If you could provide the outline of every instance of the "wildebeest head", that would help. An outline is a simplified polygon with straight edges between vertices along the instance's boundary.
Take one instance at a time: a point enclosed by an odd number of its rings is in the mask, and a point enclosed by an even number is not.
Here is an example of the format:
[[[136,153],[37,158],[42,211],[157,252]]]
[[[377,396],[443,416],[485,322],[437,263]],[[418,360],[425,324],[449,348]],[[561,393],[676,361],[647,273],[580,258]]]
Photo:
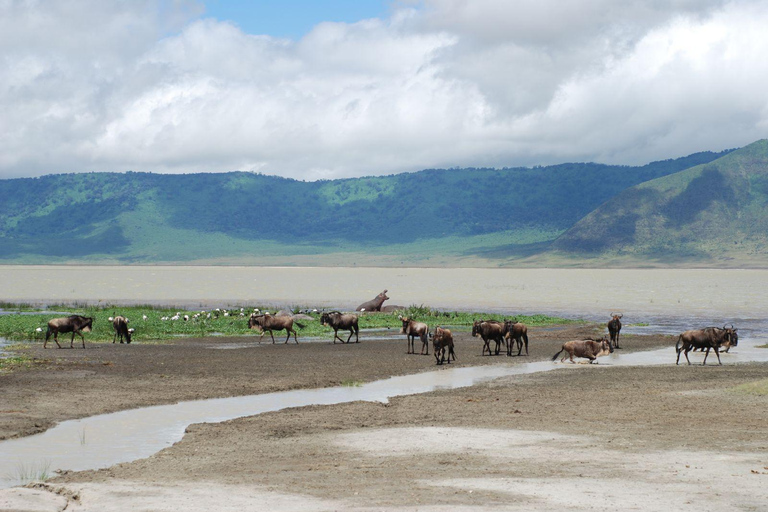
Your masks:
[[[478,320],[474,321],[472,329],[471,335],[475,337],[479,335],[480,331],[480,326],[482,322]]]
[[[407,317],[399,316],[397,317],[401,320],[402,324],[401,334],[406,334],[406,330],[408,326],[408,325],[411,321],[411,319]]]
[[[614,352],[614,348],[613,346],[607,338],[604,337],[597,341],[600,343],[600,347],[602,352],[608,351],[608,353],[612,353]]]
[[[385,289],[384,291],[377,295],[377,298],[381,300],[382,302],[389,299],[389,298],[386,294],[387,291],[389,291]]]
[[[725,334],[724,338],[726,342],[729,342],[731,346],[738,346],[738,338],[737,329],[732,325],[728,327],[724,325],[723,328]]]

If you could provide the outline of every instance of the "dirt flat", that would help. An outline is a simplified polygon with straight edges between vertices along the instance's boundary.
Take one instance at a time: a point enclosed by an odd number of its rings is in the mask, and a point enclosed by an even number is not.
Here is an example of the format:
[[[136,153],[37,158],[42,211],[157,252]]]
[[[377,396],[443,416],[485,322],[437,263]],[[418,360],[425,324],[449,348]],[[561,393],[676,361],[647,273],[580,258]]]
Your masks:
[[[11,499],[10,491],[0,491],[0,508],[22,504],[28,510],[60,510],[62,496],[69,510],[212,510],[645,510],[765,510],[768,492],[768,397],[734,392],[734,386],[768,378],[768,364],[729,364],[727,355],[722,366],[674,366],[673,338],[662,336],[624,336],[625,351],[670,346],[670,366],[628,367],[564,363],[557,371],[504,378],[472,387],[396,398],[385,404],[363,402],[292,409],[219,423],[190,425],[183,440],[151,457],[101,470],[65,474]],[[325,343],[251,346],[253,340],[217,338],[179,341],[163,345],[96,345],[84,350],[33,350],[34,356],[50,360],[30,370],[2,376],[1,433],[6,437],[24,435],[65,419],[140,406],[182,400],[334,385],[436,369],[433,356],[405,355],[405,338],[335,346]],[[594,334],[599,326],[577,326],[532,329],[529,357],[481,356],[481,341],[461,332],[456,337],[457,365],[508,364],[550,359],[564,341]]]

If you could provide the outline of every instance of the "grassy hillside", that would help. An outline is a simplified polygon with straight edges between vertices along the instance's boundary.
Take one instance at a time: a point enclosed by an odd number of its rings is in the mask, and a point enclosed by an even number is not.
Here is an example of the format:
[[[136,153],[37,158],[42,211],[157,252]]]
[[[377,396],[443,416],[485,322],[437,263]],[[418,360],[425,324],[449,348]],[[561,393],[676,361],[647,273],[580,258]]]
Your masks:
[[[711,162],[637,185],[622,192],[583,219],[561,236],[553,245],[558,251],[590,257],[597,255],[620,258],[646,258],[650,260],[685,261],[704,264],[726,264],[732,261],[747,262],[768,261],[768,140],[761,140]]]
[[[446,264],[458,262],[487,265],[506,261],[507,257],[535,254],[589,212],[628,187],[717,159],[723,155],[707,152],[637,167],[590,164],[568,164],[546,167],[503,169],[439,169],[388,176],[315,182],[305,182],[258,174],[237,172],[216,174],[165,175],[146,173],[102,173],[53,175],[27,179],[0,180],[0,263],[98,262],[125,263],[182,262],[272,264]]]

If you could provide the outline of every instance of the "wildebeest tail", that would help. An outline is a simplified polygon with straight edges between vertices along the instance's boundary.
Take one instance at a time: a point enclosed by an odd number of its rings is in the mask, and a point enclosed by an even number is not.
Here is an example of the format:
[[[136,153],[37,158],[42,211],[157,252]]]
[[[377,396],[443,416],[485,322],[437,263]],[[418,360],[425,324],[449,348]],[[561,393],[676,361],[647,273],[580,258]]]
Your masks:
[[[302,329],[306,327],[307,326],[298,322],[295,322],[295,323],[298,327]]]
[[[550,359],[553,361],[555,361],[557,359],[561,352],[563,352],[564,348],[562,348]]]
[[[681,336],[680,334],[676,343],[676,352],[680,353],[680,343],[682,339],[682,333]]]

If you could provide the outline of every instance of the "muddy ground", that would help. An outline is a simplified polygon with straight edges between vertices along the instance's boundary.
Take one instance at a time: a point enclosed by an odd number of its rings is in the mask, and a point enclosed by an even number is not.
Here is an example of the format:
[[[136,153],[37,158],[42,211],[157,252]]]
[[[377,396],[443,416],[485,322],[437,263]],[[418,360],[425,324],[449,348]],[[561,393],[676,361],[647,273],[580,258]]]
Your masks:
[[[149,458],[99,471],[64,474],[35,489],[0,491],[0,508],[27,510],[139,510],[481,510],[492,509],[517,510],[766,510],[768,495],[768,398],[732,391],[736,385],[768,378],[768,364],[729,364],[726,354],[723,366],[674,366],[674,338],[662,336],[623,336],[625,351],[670,346],[670,366],[642,368],[563,364],[559,371],[505,378],[469,388],[396,398],[387,404],[361,403],[293,409],[220,423],[192,425],[181,442]],[[202,398],[250,394],[308,387],[321,387],[436,369],[433,357],[405,355],[405,340],[366,340],[358,344],[305,343],[276,346],[241,338],[212,338],[157,345],[90,345],[84,350],[30,348],[31,355],[44,361],[29,370],[0,376],[0,437],[27,435],[62,420],[147,405]],[[549,359],[565,340],[594,334],[599,327],[580,325],[531,329],[530,357],[481,357],[481,341],[459,332],[456,343],[457,365],[508,364]]]

